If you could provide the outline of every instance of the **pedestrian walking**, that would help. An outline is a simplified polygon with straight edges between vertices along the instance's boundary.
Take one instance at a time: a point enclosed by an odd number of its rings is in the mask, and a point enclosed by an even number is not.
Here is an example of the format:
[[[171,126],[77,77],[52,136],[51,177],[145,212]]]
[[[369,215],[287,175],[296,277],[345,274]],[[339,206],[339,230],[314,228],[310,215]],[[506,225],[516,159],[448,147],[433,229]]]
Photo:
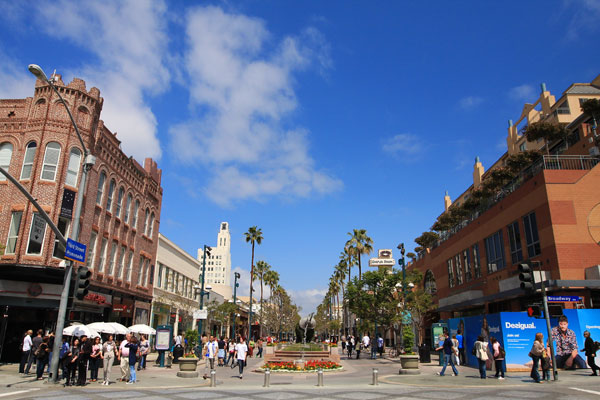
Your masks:
[[[466,365],[466,359],[464,343],[464,338],[462,334],[462,330],[458,329],[457,331],[456,338],[458,342],[458,346],[459,360],[460,365]]]
[[[342,354],[345,350],[346,344],[346,336],[344,335],[342,335],[340,339],[342,348]],[[328,342],[328,339],[327,340]]]
[[[128,355],[128,362],[130,377],[129,381],[126,382],[126,384],[133,384],[137,382],[136,377],[136,365],[137,359],[139,355],[139,347],[137,338],[135,336],[131,336],[128,343],[124,346],[129,350]]]
[[[226,343],[223,336],[221,336],[219,341],[218,342],[218,352],[217,356],[218,360],[218,366],[224,366],[224,362],[226,354],[225,347],[226,349]]]
[[[452,339],[451,339],[453,343],[453,352],[452,357],[454,362],[456,366],[460,365],[459,354],[458,347],[459,343],[457,337],[456,339],[456,335],[453,335]]]
[[[60,349],[59,354],[59,366],[62,370],[63,374],[62,376],[64,380],[67,377],[68,371],[68,366],[66,362],[67,355],[70,353],[70,346],[66,337],[63,337],[62,340],[63,342]]]
[[[458,371],[452,359],[453,349],[453,344],[446,331],[444,334],[444,341],[441,347],[436,348],[436,351],[442,351],[444,358],[444,362],[442,370],[437,375],[444,376],[445,371],[448,364],[450,364],[452,368],[453,372],[453,376],[458,376]]]
[[[92,346],[92,349],[89,360],[90,378],[90,382],[96,382],[98,378],[98,370],[102,361],[102,346],[100,342],[100,337],[96,337]]]
[[[550,380],[550,366],[551,368],[550,349],[551,343],[548,342],[547,345],[542,354],[542,357],[540,361],[542,371],[542,375],[541,379],[546,381],[549,382]]]
[[[75,338],[72,344],[69,352],[65,360],[65,364],[67,365],[67,375],[65,381],[65,386],[70,386],[75,385],[76,381],[76,376],[78,364],[79,355],[80,351],[80,342],[78,338]]]
[[[240,343],[238,343],[235,347],[235,352],[238,365],[239,369],[239,378],[242,379],[243,377],[243,370],[246,363],[248,352],[248,348],[243,337],[240,338]]]
[[[363,344],[361,343],[359,343],[356,349],[356,359],[359,359],[360,358],[360,354],[363,348]]]
[[[352,355],[353,348],[352,343],[353,343],[353,339],[352,336],[349,336],[346,343],[346,350],[348,355],[348,359],[350,359]]]
[[[42,336],[43,332],[40,328],[36,334],[36,336],[31,339],[32,342],[31,347],[31,351],[30,355],[28,359],[27,366],[25,372],[28,375],[32,364],[35,362],[37,367],[37,359],[35,356],[35,354],[37,350],[42,342]]]
[[[35,353],[36,361],[37,362],[36,367],[36,374],[37,380],[43,380],[43,375],[44,369],[47,365],[49,360],[49,354],[50,350],[48,344],[49,340],[49,336],[45,336],[42,341],[38,347]]]
[[[146,360],[148,353],[149,355],[150,348],[150,344],[148,340],[146,335],[140,335],[141,339],[139,343],[140,355],[140,360],[138,364],[137,370],[139,371],[143,369],[144,371],[146,368]]]
[[[125,340],[122,341],[119,346],[119,351],[117,359],[119,360],[120,364],[121,377],[120,380],[126,382],[130,381],[129,358],[130,349],[127,345],[132,337],[129,333],[126,336]]]
[[[80,339],[81,343],[78,361],[78,367],[77,386],[85,386],[87,379],[87,372],[88,364],[92,350],[92,346],[91,339],[88,339],[86,335],[82,335]]]
[[[262,358],[263,350],[263,342],[262,338],[259,338],[257,342],[257,358]]]
[[[480,335],[474,345],[475,355],[477,357],[480,376],[481,379],[486,379],[486,364],[488,360],[488,343],[485,339],[483,335]]]
[[[234,363],[235,345],[235,343],[233,339],[229,339],[227,344],[228,348],[228,357],[225,363],[225,365],[227,365],[231,362],[232,367]]]
[[[114,360],[117,356],[117,347],[113,339],[113,335],[109,335],[107,340],[104,343],[102,347],[103,359],[103,385],[110,385],[110,375],[111,369],[114,363]]]
[[[491,337],[490,339],[492,346],[492,352],[494,360],[496,370],[495,377],[500,380],[504,380],[505,368],[505,351],[495,337]]]
[[[536,334],[534,342],[530,351],[529,355],[532,359],[533,362],[531,371],[530,376],[536,383],[541,383],[540,376],[538,370],[538,365],[543,356],[545,350],[543,342],[543,334],[538,332]]]
[[[19,367],[19,373],[24,374],[29,374],[29,369],[30,367],[29,360],[31,356],[32,340],[31,336],[34,332],[32,330],[28,330],[25,334],[21,343],[21,359]]]
[[[591,376],[598,376],[598,370],[600,369],[597,365],[595,361],[596,351],[597,353],[597,347],[590,335],[590,332],[586,330],[584,333],[585,340],[584,347],[584,351],[587,357],[587,362],[592,370]]]
[[[384,340],[382,336],[380,335],[379,334],[377,341],[377,350],[381,358],[383,357],[384,345]]]
[[[52,352],[53,350],[55,337],[54,332],[50,332],[48,336],[49,340],[48,339],[49,356],[48,361],[47,372],[51,377],[50,366],[51,368],[52,356]]]

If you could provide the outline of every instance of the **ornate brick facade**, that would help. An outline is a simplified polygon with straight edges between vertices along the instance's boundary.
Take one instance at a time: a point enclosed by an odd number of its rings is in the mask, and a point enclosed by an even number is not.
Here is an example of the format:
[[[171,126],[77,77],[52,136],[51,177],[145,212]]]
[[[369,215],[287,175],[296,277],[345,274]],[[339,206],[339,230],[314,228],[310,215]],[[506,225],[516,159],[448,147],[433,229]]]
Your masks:
[[[86,90],[85,82],[76,78],[66,86],[58,75],[55,83],[76,121],[89,152],[98,159],[89,173],[80,223],[79,241],[87,245],[87,264],[93,272],[91,291],[105,295],[110,301],[102,305],[88,300],[74,304],[72,317],[81,320],[114,320],[125,323],[142,322],[147,324],[152,296],[153,270],[155,265],[162,198],[161,171],[152,159],[146,159],[143,167],[122,151],[116,133],[112,133],[100,118],[103,100],[97,87]],[[8,172],[30,191],[59,228],[70,227],[69,212],[61,211],[64,197],[74,192],[76,200],[82,170],[83,152],[64,106],[49,86],[37,80],[34,96],[23,99],[0,100],[0,161],[0,165],[8,163]],[[47,226],[41,248],[30,244],[30,232],[35,209],[13,184],[0,176],[0,251],[0,295],[3,303],[13,307],[36,307],[52,310],[57,307],[56,285],[62,282],[62,259],[52,256],[55,251],[54,235]],[[12,282],[28,282],[42,285],[42,295],[35,297],[16,291],[7,290]],[[28,327],[52,329],[52,318]],[[125,304],[127,312],[113,311],[113,304]]]

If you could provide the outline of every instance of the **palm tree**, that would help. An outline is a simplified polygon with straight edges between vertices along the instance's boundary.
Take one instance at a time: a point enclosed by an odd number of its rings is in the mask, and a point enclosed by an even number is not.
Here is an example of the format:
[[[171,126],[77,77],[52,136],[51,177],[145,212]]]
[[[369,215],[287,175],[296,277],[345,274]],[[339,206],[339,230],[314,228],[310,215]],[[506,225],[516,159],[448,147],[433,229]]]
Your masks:
[[[370,254],[373,250],[372,246],[373,242],[371,238],[366,234],[366,229],[353,229],[353,232],[347,234],[351,237],[346,243],[346,247],[351,255],[353,255],[358,262],[359,274],[359,281],[362,276],[361,260],[361,256]]]
[[[270,265],[264,261],[261,260],[257,262],[253,277],[252,278],[253,280],[258,279],[260,282],[260,315],[259,313],[260,320],[259,333],[259,337],[262,337],[262,325],[263,303],[263,285],[265,273],[270,270]]]
[[[334,268],[334,276],[338,281],[340,285],[342,293],[343,304],[343,308],[342,312],[344,317],[343,318],[343,322],[346,322],[346,301],[345,286],[344,281],[346,277],[347,272],[347,268],[345,260],[340,260],[338,264]]]
[[[278,272],[272,269],[269,269],[264,275],[264,282],[270,289],[271,293],[273,293],[274,289],[274,288],[278,286],[280,277]]]
[[[252,301],[253,297],[252,278],[254,275],[254,257],[255,243],[259,245],[261,244],[263,238],[262,234],[262,230],[256,226],[252,226],[244,235],[245,235],[246,242],[251,242],[252,246],[251,261],[251,273],[250,286],[249,317],[248,336],[249,341],[251,337],[252,311]]]

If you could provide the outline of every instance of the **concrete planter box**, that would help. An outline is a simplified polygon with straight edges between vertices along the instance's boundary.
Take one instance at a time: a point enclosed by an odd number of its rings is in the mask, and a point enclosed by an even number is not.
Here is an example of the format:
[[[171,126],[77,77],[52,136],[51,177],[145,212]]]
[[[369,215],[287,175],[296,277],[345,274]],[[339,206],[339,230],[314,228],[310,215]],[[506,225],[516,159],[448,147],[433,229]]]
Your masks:
[[[419,356],[417,355],[401,355],[400,357],[402,370],[403,369],[418,369],[419,367]]]
[[[178,363],[180,372],[181,371],[187,372],[196,371],[197,365],[197,364],[199,360],[198,358],[179,358]]]

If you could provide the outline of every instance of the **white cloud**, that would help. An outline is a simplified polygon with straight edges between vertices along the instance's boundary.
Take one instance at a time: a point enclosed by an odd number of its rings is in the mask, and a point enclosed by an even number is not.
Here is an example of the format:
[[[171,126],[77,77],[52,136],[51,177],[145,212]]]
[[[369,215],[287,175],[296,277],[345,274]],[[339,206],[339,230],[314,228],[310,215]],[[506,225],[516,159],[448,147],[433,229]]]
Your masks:
[[[481,104],[484,100],[482,97],[474,96],[468,96],[459,100],[459,107],[464,110],[469,110],[474,108]]]
[[[86,80],[88,91],[91,86],[99,87],[105,100],[101,118],[113,132],[117,132],[125,152],[141,160],[145,157],[159,158],[162,154],[157,135],[157,121],[144,96],[160,94],[169,87],[170,75],[167,65],[168,39],[166,23],[166,5],[161,1],[130,1],[124,2],[113,0],[83,4],[63,0],[35,2],[37,26],[51,36],[70,41],[95,56],[94,60],[78,68],[73,74]],[[48,71],[54,66],[45,66]]]
[[[26,65],[16,65],[13,59],[5,54],[0,49],[0,79],[2,83],[0,86],[0,98],[7,99],[15,99],[33,96],[34,92],[35,77],[28,71]]]
[[[189,78],[191,103],[198,115],[170,129],[172,150],[182,162],[201,163],[211,172],[205,191],[208,197],[219,205],[227,206],[244,199],[260,200],[272,196],[305,197],[332,192],[341,188],[341,181],[325,172],[317,169],[310,155],[306,129],[289,127],[286,119],[298,106],[294,88],[294,73],[314,65],[323,70],[330,67],[327,47],[318,31],[310,27],[297,37],[287,37],[275,44],[263,21],[238,14],[229,14],[216,7],[203,7],[190,10],[187,23],[187,49],[184,61]]]
[[[302,316],[307,316],[311,313],[316,312],[316,308],[322,301],[327,292],[327,289],[306,289],[304,290],[290,290],[288,291],[294,303],[302,308],[301,312],[300,312]]]
[[[424,150],[423,145],[417,136],[412,134],[397,134],[382,144],[382,150],[387,153],[398,156],[412,158],[418,157]]]
[[[565,0],[563,1],[565,9],[566,8],[572,7],[575,11],[572,17],[566,24],[566,39],[572,41],[577,40],[583,34],[597,31],[597,21],[600,16],[600,0]]]
[[[508,95],[511,99],[521,101],[533,101],[537,100],[537,94],[533,86],[528,84],[524,84],[519,86],[514,87],[509,90]]]

